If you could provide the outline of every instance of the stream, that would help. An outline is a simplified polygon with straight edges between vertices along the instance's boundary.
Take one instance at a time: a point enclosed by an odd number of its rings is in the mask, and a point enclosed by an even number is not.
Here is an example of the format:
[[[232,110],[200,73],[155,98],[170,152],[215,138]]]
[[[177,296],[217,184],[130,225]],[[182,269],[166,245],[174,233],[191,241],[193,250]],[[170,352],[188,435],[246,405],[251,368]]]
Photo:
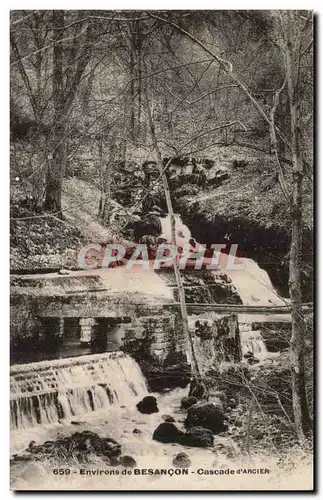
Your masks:
[[[276,470],[274,475],[258,471],[276,468],[277,457],[262,453],[249,456],[242,454],[229,436],[214,436],[214,446],[207,448],[196,448],[175,444],[163,444],[152,439],[153,432],[163,420],[162,415],[171,415],[179,429],[184,430],[185,411],[180,409],[181,399],[188,394],[188,387],[154,395],[158,400],[159,413],[141,414],[135,406],[148,392],[146,382],[137,363],[133,359],[121,352],[110,352],[11,366],[11,455],[25,454],[30,442],[40,444],[86,430],[90,430],[102,437],[109,436],[122,445],[122,455],[129,455],[137,461],[136,470],[174,468],[171,461],[180,452],[187,453],[191,462],[189,478],[183,474],[162,476],[158,472],[150,475],[142,471],[138,476],[132,470],[123,475],[120,467],[109,467],[99,459],[92,465],[83,467],[89,470],[111,470],[94,476],[80,474],[80,464],[75,462],[75,468],[69,476],[53,476],[53,464],[49,461],[12,462],[11,469],[12,486],[16,489],[141,489],[163,489],[186,490],[191,488],[212,489],[243,489],[254,488],[256,473],[257,488],[262,489],[283,488],[290,480],[285,472]],[[243,259],[246,268],[240,271],[226,271],[241,296],[244,305],[279,305],[287,303],[278,296],[266,272],[250,259]],[[252,316],[238,314],[243,355],[252,352],[262,365],[278,354],[268,353],[260,332],[251,330],[252,321],[261,321],[264,315]],[[277,321],[279,315],[273,315],[270,320]],[[297,489],[297,479],[293,484],[293,488]],[[249,473],[237,472],[249,469]]]
[[[135,395],[132,387],[126,386],[124,380],[118,386],[117,396],[113,404],[109,404],[98,410],[80,414],[72,419],[77,425],[71,423],[71,418],[65,418],[56,423],[36,425],[11,431],[11,453],[23,453],[32,440],[37,444],[71,435],[76,432],[90,430],[102,437],[109,436],[122,445],[122,455],[129,455],[137,461],[136,468],[128,472],[123,467],[109,467],[99,458],[90,465],[81,465],[76,462],[75,466],[69,466],[70,475],[55,475],[55,467],[60,466],[66,468],[65,464],[56,464],[50,461],[12,462],[11,469],[11,477],[12,487],[16,489],[96,489],[152,490],[167,489],[178,490],[201,489],[219,489],[226,488],[236,490],[254,488],[256,476],[257,488],[261,489],[290,488],[291,474],[277,468],[277,457],[264,453],[253,454],[252,458],[240,453],[235,443],[227,436],[214,436],[214,446],[207,448],[196,448],[173,444],[165,444],[152,440],[153,432],[162,421],[162,415],[172,415],[180,429],[184,430],[183,422],[187,413],[180,409],[181,398],[187,395],[188,389],[177,389],[161,394],[153,393],[158,401],[159,413],[142,414],[136,409],[136,404],[146,392],[144,378],[138,374],[138,366],[133,362],[134,374],[128,373],[128,380],[139,382],[141,394]],[[186,473],[172,465],[172,460],[180,452],[185,452],[189,457],[191,464]],[[162,470],[176,470],[175,474],[162,475]],[[293,480],[292,489],[297,489],[298,481],[297,475]],[[304,474],[311,472],[310,466],[303,470]],[[148,474],[148,469],[154,470],[152,474]],[[119,363],[125,358],[122,353]]]

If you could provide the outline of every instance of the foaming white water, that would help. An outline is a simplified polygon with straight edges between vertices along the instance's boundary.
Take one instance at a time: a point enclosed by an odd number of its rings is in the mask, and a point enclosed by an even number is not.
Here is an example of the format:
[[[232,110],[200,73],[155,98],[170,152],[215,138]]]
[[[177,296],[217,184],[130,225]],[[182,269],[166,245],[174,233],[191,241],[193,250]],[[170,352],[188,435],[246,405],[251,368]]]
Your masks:
[[[281,306],[286,305],[289,299],[283,299],[279,296],[274,287],[267,272],[259,267],[256,261],[249,258],[239,257],[237,263],[243,264],[243,269],[227,269],[226,262],[226,256],[222,263],[226,267],[223,271],[232,281],[242,300],[244,305],[264,305]],[[180,215],[175,214],[175,228],[176,242],[177,246],[183,247],[189,244],[192,237],[191,233],[188,227],[183,223]],[[169,244],[171,241],[171,226],[169,214],[166,218],[160,218],[162,229],[162,238],[166,239]],[[220,264],[222,260],[220,257]]]
[[[179,247],[184,247],[184,245],[188,245],[191,237],[192,239],[191,233],[188,227],[183,223],[180,214],[174,214],[175,220],[175,227],[176,245]],[[161,218],[160,219],[162,227],[162,231],[161,238],[165,238],[169,244],[172,240],[171,233],[171,226],[170,217],[168,214],[167,217]]]
[[[243,489],[303,489],[305,484],[311,485],[312,478],[311,474],[312,466],[302,452],[301,457],[293,455],[293,459],[298,468],[294,470],[294,478],[290,477],[288,471],[277,465],[278,457],[265,450],[258,451],[253,449],[251,457],[239,453],[239,448],[231,438],[215,436],[214,448],[189,448],[178,444],[165,444],[152,440],[153,432],[162,421],[162,414],[171,414],[176,420],[175,424],[184,431],[184,426],[181,422],[187,414],[180,409],[181,398],[188,395],[188,389],[177,389],[164,395],[155,394],[158,400],[159,413],[147,415],[139,413],[134,405],[128,405],[124,408],[112,407],[109,411],[93,412],[87,414],[77,428],[71,424],[42,427],[19,433],[21,437],[20,444],[21,452],[27,447],[31,439],[35,440],[36,444],[70,435],[77,431],[90,430],[103,437],[111,436],[122,445],[122,454],[131,456],[136,460],[138,469],[174,469],[173,458],[180,452],[186,452],[192,463],[188,475],[166,475],[156,474],[124,475],[120,466],[118,475],[86,475],[74,474],[58,476],[53,475],[53,467],[66,467],[65,463],[58,463],[54,465],[52,460],[14,463],[11,468],[11,488],[18,490],[111,490],[123,491],[144,490],[211,490],[235,489],[239,492]],[[257,475],[257,482],[255,487],[255,474],[216,475],[198,475],[197,470],[202,468],[207,471],[214,469],[270,468],[270,475],[264,474]],[[86,468],[107,470],[107,464],[98,458],[93,464],[89,464]],[[229,449],[233,458],[228,458],[227,453]],[[141,432],[133,434],[134,427]]]
[[[243,269],[227,269],[226,264],[227,260],[226,255],[223,261],[220,257],[220,263],[222,262],[225,267],[223,271],[232,281],[238,292],[242,300],[244,305],[266,305],[281,306],[286,305],[289,299],[283,299],[279,296],[274,287],[267,272],[258,265],[253,259],[241,257],[237,258],[237,263],[243,264]],[[177,246],[183,247],[189,244],[192,237],[191,233],[188,227],[183,223],[180,215],[175,214],[175,226],[176,242]],[[160,218],[162,229],[162,233],[161,237],[165,239],[170,243],[171,241],[171,226],[169,214],[166,218]]]
[[[259,360],[263,360],[268,357],[269,353],[268,352],[264,341],[261,335],[260,331],[244,331],[240,329],[240,333],[242,353],[244,355],[248,353],[253,353],[255,357],[259,359]]]
[[[225,269],[224,273],[231,279],[239,294],[242,300],[244,305],[275,305],[279,306],[286,305],[287,300],[280,297],[274,287],[267,272],[259,267],[259,265],[252,259],[238,257],[239,264],[243,264],[244,268],[242,269]]]
[[[137,363],[130,357],[119,351],[118,353],[108,353],[51,361],[12,366],[10,371],[11,393],[11,400],[10,404],[12,429],[24,429],[42,425],[57,423],[61,419],[68,418],[103,409],[115,404],[121,405],[136,400],[147,392],[145,380]]]

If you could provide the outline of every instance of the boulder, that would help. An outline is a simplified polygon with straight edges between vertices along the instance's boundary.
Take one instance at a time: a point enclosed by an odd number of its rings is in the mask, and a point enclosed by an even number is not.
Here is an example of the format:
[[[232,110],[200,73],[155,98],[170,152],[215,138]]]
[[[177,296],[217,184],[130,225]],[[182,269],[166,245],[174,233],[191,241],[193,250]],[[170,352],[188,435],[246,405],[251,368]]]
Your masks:
[[[153,440],[155,440],[164,443],[179,443],[183,437],[184,433],[176,427],[173,423],[167,422],[162,422],[155,430],[153,436]]]
[[[249,357],[247,361],[249,365],[251,365],[259,363],[261,361],[258,358],[254,357],[250,358]]]
[[[168,415],[162,415],[162,419],[166,422],[174,423],[175,421],[175,420],[172,416]]]
[[[156,398],[153,396],[146,396],[136,405],[138,410],[139,411],[144,414],[150,414],[155,413],[159,411]]]
[[[181,401],[181,409],[187,409],[191,406],[197,403],[197,398],[193,396],[189,396],[187,397],[183,397]]]
[[[225,422],[225,418],[221,401],[218,400],[213,402],[206,402],[198,403],[194,405],[189,408],[185,422],[185,426],[188,428],[193,427],[202,427],[211,430],[215,435],[226,430],[227,426]]]
[[[35,456],[39,455],[42,457],[46,456],[51,457],[54,453],[57,458],[67,462],[77,457],[81,463],[88,463],[89,457],[95,455],[103,458],[107,463],[112,465],[113,461],[117,459],[121,454],[121,445],[111,438],[107,437],[101,437],[90,431],[84,431],[82,432],[77,432],[69,436],[57,439],[56,441],[47,441],[41,445],[33,446],[28,450]]]
[[[133,434],[142,434],[142,431],[137,428],[134,428],[133,430]]]
[[[137,462],[136,461],[133,457],[125,455],[120,457],[119,464],[125,467],[126,468],[133,468],[137,466]]]
[[[209,395],[205,385],[203,382],[194,378],[191,382],[189,393],[189,397],[190,396],[194,397],[199,400],[203,399],[208,400]]]
[[[197,447],[205,447],[212,446],[214,442],[214,437],[212,431],[209,429],[197,426],[199,427],[193,427],[189,428],[182,438],[181,444],[188,446]]]
[[[213,403],[213,399],[220,400],[222,404],[225,404],[226,402],[226,394],[224,392],[220,391],[216,391],[214,392],[210,392],[210,397]]]
[[[173,460],[172,463],[175,467],[182,468],[187,468],[191,466],[191,460],[190,460],[188,455],[184,452],[181,452],[176,455]]]

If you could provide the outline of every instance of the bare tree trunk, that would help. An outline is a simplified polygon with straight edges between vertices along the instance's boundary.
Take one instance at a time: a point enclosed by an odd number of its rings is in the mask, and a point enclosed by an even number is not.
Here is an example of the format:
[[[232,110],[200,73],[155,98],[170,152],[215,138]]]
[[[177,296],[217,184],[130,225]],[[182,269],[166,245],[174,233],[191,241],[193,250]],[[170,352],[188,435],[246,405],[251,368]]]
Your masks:
[[[111,181],[112,165],[115,159],[115,145],[114,140],[116,139],[112,137],[111,140],[112,141],[109,149],[109,153],[106,157],[103,138],[100,138],[99,145],[100,176],[101,178],[101,194],[99,208],[99,217],[105,224],[109,225],[110,221],[111,192]]]
[[[102,136],[101,136],[98,141],[99,164],[100,178],[100,193],[99,208],[98,215],[99,219],[103,219],[104,207],[105,201],[104,180],[104,172],[103,151],[103,140]]]
[[[290,13],[286,13],[287,17],[286,23],[283,27],[285,38],[285,51],[286,69],[291,121],[292,157],[293,166],[291,212],[292,229],[289,270],[289,291],[291,302],[292,330],[290,353],[290,358],[292,377],[293,406],[295,426],[299,441],[303,442],[310,431],[311,426],[306,393],[304,359],[304,340],[305,326],[301,306],[302,302],[301,283],[302,224],[302,194],[303,164],[300,147],[300,117],[298,88],[299,72],[299,33],[296,33],[294,44],[291,35],[291,30],[296,28]]]
[[[156,136],[148,97],[147,87],[144,85],[143,97],[144,105],[152,143],[153,143],[157,162],[157,166],[162,179],[168,212],[170,217],[171,225],[171,241],[172,245],[176,246],[175,225],[175,221],[170,192],[168,182],[164,170],[162,157]],[[181,313],[183,329],[189,344],[190,352],[192,373],[195,378],[200,379],[201,377],[195,352],[193,339],[188,324],[188,317],[185,298],[185,293],[183,285],[177,260],[175,258],[174,263],[174,272],[178,289]]]
[[[138,108],[137,125],[137,129],[136,133],[137,137],[140,137],[141,127],[140,121],[141,119],[141,115],[142,93],[142,35],[140,31],[140,23],[136,21],[136,43],[137,61],[137,65],[138,87]]]
[[[130,28],[131,32],[130,61],[130,74],[131,78],[130,95],[130,136],[133,141],[135,140],[135,133],[136,115],[135,111],[136,103],[136,56],[135,33],[133,32],[133,28],[132,24]]]
[[[61,198],[63,171],[65,153],[65,136],[64,117],[62,116],[63,102],[63,50],[62,43],[56,43],[63,37],[64,21],[64,11],[54,10],[52,15],[53,29],[53,72],[52,81],[54,109],[53,134],[53,151],[51,156],[48,160],[48,164],[46,184],[46,194],[44,206],[45,210],[56,211],[61,212]]]

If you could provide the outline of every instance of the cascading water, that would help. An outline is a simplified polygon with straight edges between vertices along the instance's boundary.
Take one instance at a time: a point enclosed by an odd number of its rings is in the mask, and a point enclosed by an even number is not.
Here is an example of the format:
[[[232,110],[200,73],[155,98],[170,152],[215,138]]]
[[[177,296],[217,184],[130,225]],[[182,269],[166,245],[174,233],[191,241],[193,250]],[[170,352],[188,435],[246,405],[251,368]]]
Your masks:
[[[261,268],[253,259],[243,257],[239,257],[236,263],[244,266],[242,269],[230,269],[227,265],[227,255],[221,253],[219,257],[219,263],[223,268],[220,272],[227,276],[232,282],[242,300],[243,305],[254,306],[283,306],[287,304],[288,300],[281,298],[276,291],[267,272]],[[267,350],[266,345],[261,335],[260,331],[253,331],[250,324],[246,324],[244,320],[239,317],[239,324],[241,336],[242,353],[243,355],[251,353],[260,360],[263,360],[270,356]],[[177,216],[176,223],[176,238],[180,233],[181,237],[176,245],[188,245],[192,236],[188,227],[182,223],[180,216]],[[171,240],[171,226],[169,217],[161,219],[163,235],[170,243]],[[213,271],[216,278],[220,271]]]
[[[189,228],[183,223],[180,214],[174,214],[175,224],[175,233],[176,243],[178,247],[182,247],[189,244],[192,237]],[[170,244],[172,240],[171,221],[170,216],[168,215],[165,217],[161,217],[160,219],[162,230],[161,238],[165,239]]]
[[[242,300],[244,305],[273,305],[282,306],[286,305],[286,299],[283,299],[279,296],[271,282],[270,278],[267,272],[259,267],[259,265],[254,260],[247,258],[239,257],[239,264],[243,264],[243,269],[225,269],[223,272],[230,278],[238,292]]]
[[[264,341],[261,335],[260,331],[253,331],[250,329],[246,331],[240,328],[240,334],[242,353],[243,356],[247,354],[251,353],[260,360],[266,359],[269,355]]]
[[[273,305],[281,306],[285,305],[288,300],[280,298],[274,287],[267,272],[258,265],[253,259],[242,257],[238,257],[238,263],[243,265],[243,269],[229,269],[227,265],[227,254],[220,254],[219,263],[224,268],[222,272],[229,277],[237,290],[241,298],[244,305]],[[182,247],[189,245],[192,238],[191,230],[183,223],[180,215],[175,214],[175,233],[177,246]],[[171,226],[170,217],[160,218],[162,229],[162,233],[161,237],[165,238],[170,244],[171,240]],[[215,271],[216,276],[219,271]]]
[[[145,380],[137,363],[130,357],[121,352],[115,352],[50,361],[46,361],[21,365],[12,365],[10,372],[11,394],[11,429],[24,429],[46,424],[55,424],[61,419],[78,416],[105,408],[115,404],[128,404],[130,400],[137,400],[147,392]]]

